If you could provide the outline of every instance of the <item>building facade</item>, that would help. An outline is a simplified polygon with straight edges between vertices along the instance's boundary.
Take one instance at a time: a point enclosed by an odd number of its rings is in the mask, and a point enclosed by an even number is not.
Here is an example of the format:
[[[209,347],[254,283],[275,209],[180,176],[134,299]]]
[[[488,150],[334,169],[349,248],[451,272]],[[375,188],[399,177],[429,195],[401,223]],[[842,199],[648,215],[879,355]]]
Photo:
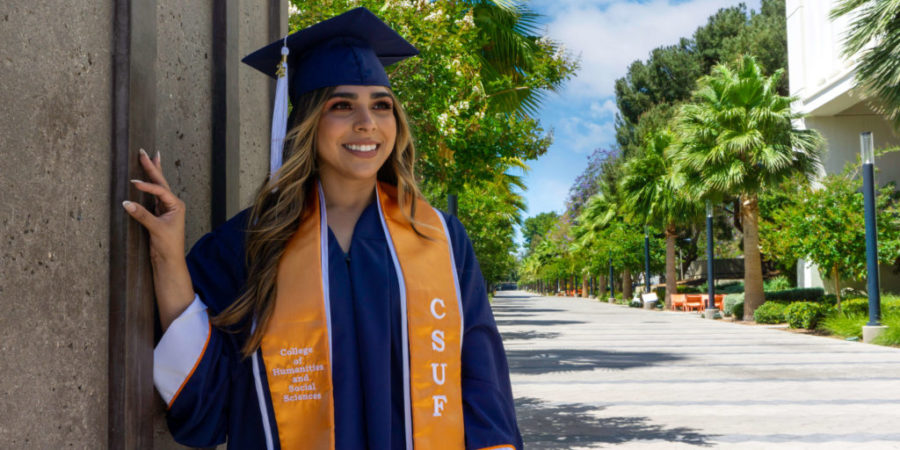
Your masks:
[[[847,15],[833,21],[828,17],[838,0],[786,0],[789,82],[791,95],[798,98],[794,108],[806,116],[801,122],[802,127],[819,131],[825,139],[827,148],[823,164],[824,174],[840,173],[848,162],[856,161],[860,151],[860,132],[873,132],[875,149],[900,145],[900,136],[885,117],[877,113],[869,106],[872,99],[865,99],[855,85],[855,58],[843,58],[842,43],[851,20]],[[877,183],[882,184],[892,181],[900,185],[900,153],[891,153],[876,159]],[[805,287],[823,286],[829,291],[831,283],[823,280],[816,266],[801,261],[798,265],[798,286]],[[900,279],[889,267],[883,266],[880,271],[882,290],[900,292]],[[851,286],[863,287],[863,283]]]

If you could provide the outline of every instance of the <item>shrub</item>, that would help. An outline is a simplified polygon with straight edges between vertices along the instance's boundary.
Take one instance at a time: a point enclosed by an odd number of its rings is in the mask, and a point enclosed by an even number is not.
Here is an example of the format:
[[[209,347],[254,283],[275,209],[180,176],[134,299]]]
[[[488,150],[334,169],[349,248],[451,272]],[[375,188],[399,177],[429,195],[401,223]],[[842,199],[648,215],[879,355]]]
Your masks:
[[[900,346],[900,315],[893,314],[895,315],[886,316],[882,323],[888,327],[875,339],[872,342],[876,344],[883,345]]]
[[[757,308],[754,312],[754,319],[757,323],[768,324],[775,324],[784,322],[784,314],[786,307],[784,304],[776,302],[769,302],[767,301]]]
[[[846,315],[851,315],[868,316],[868,299],[856,298],[841,302],[841,308],[842,312]]]
[[[790,283],[786,276],[780,275],[776,277],[769,280],[764,283],[764,291],[781,291],[790,289],[791,287]]]
[[[847,338],[853,337],[862,338],[862,328],[868,320],[867,316],[861,315],[849,315],[837,313],[836,310],[832,314],[822,320],[820,327],[835,335]]]
[[[801,301],[807,301],[822,302],[824,295],[824,288],[797,288],[771,292],[765,292],[765,297],[766,301],[784,301],[788,302]]]
[[[744,308],[744,302],[742,297],[739,302],[735,303],[732,308],[732,314],[736,320],[743,320]]]
[[[699,287],[687,285],[680,285],[678,286],[677,287],[677,293],[681,294],[682,293],[700,293],[702,292]]]
[[[732,282],[730,283],[725,283],[716,287],[716,293],[723,294],[736,294],[744,292],[744,286],[743,282]]]
[[[734,293],[732,294],[727,294],[724,299],[723,304],[723,313],[727,316],[734,315],[734,309],[737,304],[740,304],[742,313],[743,307],[744,293]]]
[[[791,328],[797,328],[814,329],[820,320],[825,317],[828,310],[827,306],[819,303],[811,302],[795,302],[788,305],[784,310],[784,318]]]

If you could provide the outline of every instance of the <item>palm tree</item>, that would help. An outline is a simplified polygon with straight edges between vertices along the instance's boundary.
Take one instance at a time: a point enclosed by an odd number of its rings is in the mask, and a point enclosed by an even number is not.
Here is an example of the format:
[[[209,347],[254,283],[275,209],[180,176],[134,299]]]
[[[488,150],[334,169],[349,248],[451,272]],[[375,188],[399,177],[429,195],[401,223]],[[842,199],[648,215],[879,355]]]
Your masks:
[[[900,128],[900,90],[897,85],[900,81],[900,60],[896,51],[900,46],[900,0],[841,0],[831,13],[832,19],[852,14],[853,20],[844,41],[843,55],[848,58],[859,55],[856,76],[857,83],[863,87],[872,98],[879,100],[871,105],[877,111],[884,114],[894,122],[894,126]]]
[[[481,75],[485,85],[492,109],[496,111],[526,115],[534,115],[538,110],[546,89],[554,90],[560,87],[564,77],[550,77],[543,82],[549,82],[548,86],[536,86],[528,79],[534,71],[536,56],[541,53],[539,15],[530,9],[525,2],[517,0],[466,0],[472,7],[474,22],[485,43],[480,53],[481,61]]]
[[[701,216],[702,210],[698,201],[689,197],[682,188],[685,184],[684,173],[678,170],[673,157],[678,148],[674,143],[674,135],[669,129],[650,133],[644,138],[643,153],[627,163],[624,170],[624,175],[620,183],[620,191],[624,197],[623,206],[627,213],[645,225],[650,225],[664,230],[666,241],[666,290],[665,303],[667,309],[671,308],[671,294],[677,292],[676,252],[675,245],[679,227],[693,223]]]
[[[801,117],[791,112],[790,105],[795,99],[777,94],[777,85],[783,74],[780,69],[770,77],[766,77],[753,57],[745,56],[737,64],[736,71],[724,65],[715,66],[711,74],[702,78],[691,102],[680,107],[677,127],[682,149],[679,153],[680,164],[686,172],[687,189],[699,200],[739,196],[743,233],[745,276],[745,317],[751,317],[756,308],[764,302],[764,296],[758,230],[758,194],[794,174],[802,174],[808,179],[815,177],[821,166],[822,138],[816,131],[796,129],[792,121]]]

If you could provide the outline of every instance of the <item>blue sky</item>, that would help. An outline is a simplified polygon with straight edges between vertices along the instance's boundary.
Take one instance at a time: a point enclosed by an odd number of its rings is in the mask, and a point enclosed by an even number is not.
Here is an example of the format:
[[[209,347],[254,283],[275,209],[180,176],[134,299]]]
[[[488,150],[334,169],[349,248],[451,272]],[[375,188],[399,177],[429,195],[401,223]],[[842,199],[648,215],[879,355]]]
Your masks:
[[[528,207],[526,218],[548,211],[563,212],[569,188],[584,168],[588,157],[595,148],[609,146],[615,139],[613,122],[616,111],[613,89],[615,79],[624,76],[628,65],[636,59],[645,59],[653,48],[674,43],[681,37],[688,37],[720,8],[736,5],[741,0],[530,0],[530,7],[544,16],[541,21],[549,37],[563,44],[567,51],[581,59],[581,70],[558,94],[552,93],[547,96],[538,117],[544,129],[553,130],[554,141],[548,152],[536,161],[530,161],[531,170],[524,176],[528,189],[524,194]],[[759,9],[760,0],[744,0],[749,9]]]

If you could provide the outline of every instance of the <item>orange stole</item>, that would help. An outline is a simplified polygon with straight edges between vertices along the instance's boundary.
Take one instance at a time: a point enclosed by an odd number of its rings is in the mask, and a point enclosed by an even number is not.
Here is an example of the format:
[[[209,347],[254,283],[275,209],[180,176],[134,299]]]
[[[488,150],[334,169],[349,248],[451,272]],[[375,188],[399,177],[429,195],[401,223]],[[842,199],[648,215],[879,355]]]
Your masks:
[[[464,431],[461,390],[461,316],[450,246],[440,217],[425,201],[417,201],[416,220],[435,228],[419,229],[432,240],[419,237],[403,216],[396,199],[396,188],[379,183],[377,198],[400,269],[401,288],[405,293],[408,345],[412,428],[412,437],[406,436],[417,449],[464,449]],[[307,215],[287,245],[278,266],[275,309],[261,344],[280,444],[282,449],[334,449],[334,408],[330,350],[330,307],[327,290],[327,231],[322,225],[324,212],[317,190],[311,197]]]
[[[310,195],[308,213],[288,243],[279,262],[276,283],[276,299],[275,308],[264,335],[261,346],[281,449],[334,449],[334,423],[328,314],[323,286],[323,249],[319,195]]]
[[[416,207],[416,220],[434,228],[416,227],[432,240],[426,239],[416,234],[400,210],[395,187],[379,183],[378,195],[391,240],[397,255],[405,284],[408,335],[413,438],[414,447],[418,449],[465,449],[461,389],[461,320],[450,246],[439,214],[424,201],[418,199]]]

